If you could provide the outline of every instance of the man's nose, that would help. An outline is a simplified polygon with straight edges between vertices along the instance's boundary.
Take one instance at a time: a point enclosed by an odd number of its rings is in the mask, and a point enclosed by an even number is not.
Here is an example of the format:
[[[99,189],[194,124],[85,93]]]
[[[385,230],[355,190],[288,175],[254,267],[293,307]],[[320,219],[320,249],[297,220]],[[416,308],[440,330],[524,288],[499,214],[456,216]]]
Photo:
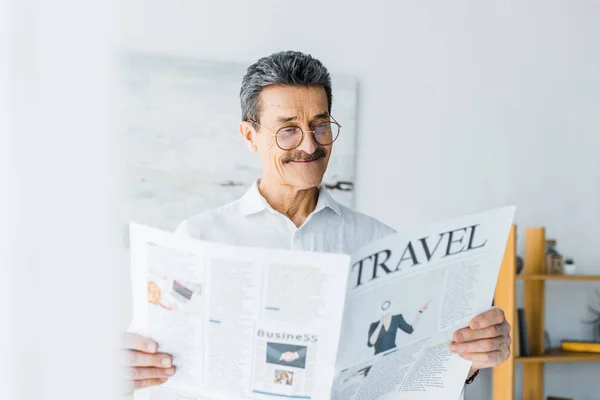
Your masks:
[[[300,144],[297,148],[297,150],[300,150],[310,154],[314,153],[319,145],[318,144],[315,140],[313,132],[312,132],[307,129],[308,130],[304,130],[304,134],[302,140]]]

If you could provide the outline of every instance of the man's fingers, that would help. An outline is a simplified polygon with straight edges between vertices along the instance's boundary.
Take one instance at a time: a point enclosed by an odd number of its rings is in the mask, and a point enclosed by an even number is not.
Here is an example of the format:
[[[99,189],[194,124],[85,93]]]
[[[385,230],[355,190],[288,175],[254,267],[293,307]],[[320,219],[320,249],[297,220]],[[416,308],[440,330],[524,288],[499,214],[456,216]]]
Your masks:
[[[504,322],[499,324],[476,330],[474,330],[468,327],[459,330],[455,332],[454,337],[454,341],[459,342],[465,342],[477,340],[485,338],[490,338],[500,336],[507,336],[510,332],[510,325],[506,322]]]
[[[133,380],[134,381],[138,380],[161,379],[169,378],[175,374],[175,369],[174,367],[163,369],[165,368],[147,367],[125,367],[124,374],[125,379]]]
[[[500,364],[510,357],[510,347],[511,343],[510,332],[511,327],[505,319],[504,312],[499,308],[493,308],[489,311],[479,315],[473,319],[468,327],[457,331],[454,335],[454,341],[450,346],[451,351],[459,354],[462,358],[472,361],[472,368],[477,369],[492,367]]]
[[[461,357],[467,360],[469,360],[475,363],[481,364],[486,366],[494,363],[500,360],[501,353],[498,349],[497,351],[485,353],[470,353],[460,354]]]
[[[131,367],[149,367],[168,368],[172,366],[172,358],[168,354],[158,353],[154,354],[150,354],[138,351],[132,350],[123,350],[123,365]]]
[[[153,386],[157,386],[163,384],[167,382],[167,378],[164,378],[160,379],[153,379],[139,380],[133,381],[133,387],[135,390],[149,387]]]
[[[122,348],[125,349],[135,350],[151,354],[156,352],[159,346],[155,342],[150,339],[143,336],[132,333],[127,332],[123,334],[122,341]]]
[[[496,351],[506,346],[507,348],[510,344],[510,340],[505,336],[498,336],[500,337],[482,339],[474,341],[458,343],[451,343],[451,351],[461,354],[474,353],[483,353]]]
[[[504,346],[497,350],[493,351],[484,353],[469,353],[459,354],[461,358],[472,361],[472,368],[478,369],[485,368],[498,365],[506,360],[510,357],[510,350],[508,346]]]
[[[477,330],[489,327],[495,325],[500,324],[505,321],[505,316],[503,310],[497,307],[495,307],[490,310],[484,313],[477,316],[470,322],[469,327],[474,330]]]
[[[129,388],[134,390],[164,384],[175,372],[172,358],[169,354],[157,353],[158,345],[150,339],[143,336],[131,333],[124,333],[121,341],[122,366],[124,366],[124,377],[128,383]]]

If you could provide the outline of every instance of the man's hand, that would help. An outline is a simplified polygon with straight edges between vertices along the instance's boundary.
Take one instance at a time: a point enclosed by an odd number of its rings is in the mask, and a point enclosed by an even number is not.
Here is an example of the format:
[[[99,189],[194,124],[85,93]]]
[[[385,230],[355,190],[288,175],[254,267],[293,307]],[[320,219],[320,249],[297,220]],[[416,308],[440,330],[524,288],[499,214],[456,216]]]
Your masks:
[[[288,352],[290,351],[283,353],[280,358],[280,360],[282,360],[286,362],[292,362],[298,359],[299,357],[297,352]]]
[[[500,308],[494,307],[489,311],[477,316],[470,322],[469,327],[456,331],[454,335],[454,341],[450,346],[451,351],[459,354],[462,358],[472,361],[472,365],[469,377],[476,371],[483,368],[495,367],[509,358],[511,341],[510,334],[510,326],[506,320],[504,313]]]
[[[169,377],[174,375],[175,369],[172,365],[172,358],[167,354],[157,353],[158,345],[151,340],[142,336],[130,333],[125,333],[122,340],[123,354],[123,359],[122,364],[126,381],[130,389],[139,389],[147,387],[159,385],[165,383]]]

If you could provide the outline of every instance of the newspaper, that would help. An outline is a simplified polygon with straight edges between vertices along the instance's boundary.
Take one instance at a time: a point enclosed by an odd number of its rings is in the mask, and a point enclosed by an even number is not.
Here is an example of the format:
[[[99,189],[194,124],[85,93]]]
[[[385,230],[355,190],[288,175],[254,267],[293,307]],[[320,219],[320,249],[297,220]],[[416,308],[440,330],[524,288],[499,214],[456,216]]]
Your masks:
[[[456,330],[467,326],[473,317],[489,309],[515,208],[507,207],[435,224],[375,241],[349,255],[234,246],[208,242],[131,223],[131,243],[134,316],[138,332],[159,342],[159,351],[172,354],[177,372],[160,390],[162,398],[170,400],[187,399],[220,400],[257,399],[379,400],[459,399],[471,363],[450,352],[449,345]],[[148,391],[136,391],[136,399],[148,398]]]

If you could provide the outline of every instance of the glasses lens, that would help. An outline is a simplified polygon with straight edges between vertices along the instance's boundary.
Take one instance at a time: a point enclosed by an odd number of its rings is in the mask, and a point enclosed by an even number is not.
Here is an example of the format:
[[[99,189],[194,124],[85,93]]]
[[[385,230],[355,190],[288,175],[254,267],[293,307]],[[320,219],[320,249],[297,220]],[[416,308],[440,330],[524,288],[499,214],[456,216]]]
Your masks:
[[[298,127],[292,127],[284,127],[278,131],[276,137],[277,143],[279,147],[285,150],[290,150],[298,146],[302,139],[302,130]]]
[[[323,123],[316,126],[314,132],[315,136],[315,140],[322,145],[327,145],[333,143],[337,138],[339,134],[339,126],[334,123]]]

